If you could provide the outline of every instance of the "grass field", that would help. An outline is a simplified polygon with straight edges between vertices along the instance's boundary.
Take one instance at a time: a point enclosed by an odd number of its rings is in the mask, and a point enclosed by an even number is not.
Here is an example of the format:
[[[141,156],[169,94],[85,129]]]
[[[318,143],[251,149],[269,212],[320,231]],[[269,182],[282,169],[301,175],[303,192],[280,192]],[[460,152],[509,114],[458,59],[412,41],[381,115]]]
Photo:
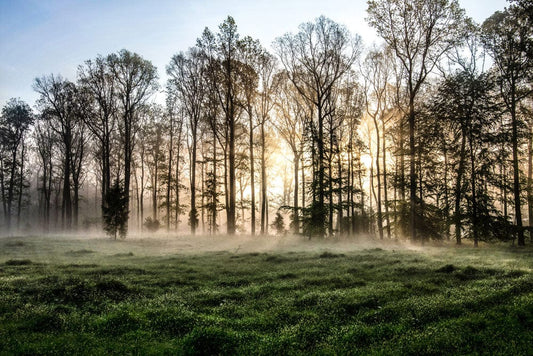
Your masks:
[[[222,237],[136,238],[120,241],[91,237],[17,237],[0,239],[0,354],[247,354],[417,354],[490,354],[533,355],[533,248],[520,249],[507,246],[483,246],[479,248],[446,246],[421,248],[395,244],[386,246],[357,241],[332,242],[312,242],[291,238],[248,238],[237,241]]]

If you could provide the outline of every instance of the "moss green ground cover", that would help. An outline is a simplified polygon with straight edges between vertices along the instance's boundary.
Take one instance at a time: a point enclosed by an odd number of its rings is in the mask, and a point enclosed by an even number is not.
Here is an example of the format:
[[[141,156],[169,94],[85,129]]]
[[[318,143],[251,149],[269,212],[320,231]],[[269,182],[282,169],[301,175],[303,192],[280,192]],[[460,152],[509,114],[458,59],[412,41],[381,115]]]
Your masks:
[[[480,248],[433,247],[423,251],[397,247],[357,248],[357,243],[340,245],[317,244],[301,241],[303,248],[265,249],[226,245],[224,250],[196,252],[192,238],[181,245],[190,247],[182,250],[166,240],[113,242],[105,239],[33,238],[0,238],[0,354],[247,354],[496,354],[533,355],[533,248],[518,249],[507,246],[487,246]]]

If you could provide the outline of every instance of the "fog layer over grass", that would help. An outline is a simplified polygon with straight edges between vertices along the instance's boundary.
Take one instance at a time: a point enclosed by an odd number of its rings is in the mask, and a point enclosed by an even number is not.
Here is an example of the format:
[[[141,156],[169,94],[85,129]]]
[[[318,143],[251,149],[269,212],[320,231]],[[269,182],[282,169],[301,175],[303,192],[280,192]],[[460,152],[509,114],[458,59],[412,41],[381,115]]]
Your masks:
[[[483,246],[479,248],[445,246],[417,247],[397,243],[386,245],[368,240],[348,241],[310,241],[297,237],[244,237],[237,239],[226,237],[135,237],[122,241],[112,241],[103,237],[25,237],[0,239],[0,354],[97,354],[120,353],[158,354],[345,354],[349,353],[414,354],[499,353],[525,355],[533,353],[533,250],[498,246]]]

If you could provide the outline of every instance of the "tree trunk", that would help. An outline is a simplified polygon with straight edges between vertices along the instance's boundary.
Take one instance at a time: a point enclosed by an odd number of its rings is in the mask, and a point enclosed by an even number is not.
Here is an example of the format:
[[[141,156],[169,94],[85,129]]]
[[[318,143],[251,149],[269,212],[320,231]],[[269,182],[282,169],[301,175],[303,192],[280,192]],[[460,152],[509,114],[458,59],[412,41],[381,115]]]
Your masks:
[[[141,232],[144,228],[144,178],[145,174],[144,169],[144,157],[145,151],[144,144],[141,149],[141,179],[140,196],[139,200],[140,206],[140,226]]]
[[[127,108],[125,114],[124,130],[125,128],[124,137],[124,188],[126,203],[126,210],[129,211],[130,189],[131,170],[132,154],[133,145],[132,130],[132,124],[133,118],[131,117],[133,113],[132,114]],[[126,220],[123,226],[127,232],[129,218],[129,214],[126,214]],[[141,211],[142,214],[142,208]]]
[[[191,174],[190,187],[191,191],[190,220],[191,234],[194,235],[196,234],[197,221],[196,198],[196,171],[197,149],[197,123],[192,123],[192,146],[191,169]]]
[[[516,226],[518,237],[518,246],[525,246],[524,232],[522,222],[520,194],[519,162],[518,161],[518,122],[516,111],[516,105],[515,86],[513,82],[511,92],[511,107],[510,107],[512,123],[512,144],[513,166],[513,188],[514,196],[515,214]]]
[[[391,231],[389,211],[388,202],[388,194],[387,189],[388,191],[386,160],[386,149],[385,122],[383,118],[382,123],[382,148],[383,182],[383,187],[384,199],[383,203],[385,211],[385,216],[387,235],[388,239],[392,238],[391,237]]]
[[[21,215],[22,203],[22,199],[24,171],[25,150],[25,146],[23,142],[22,146],[21,159],[20,175],[19,184],[18,196],[17,215],[17,229],[20,230]]]
[[[527,163],[527,202],[528,210],[529,236],[533,238],[533,119],[529,125],[529,135],[527,143],[527,150],[528,154]]]
[[[338,182],[337,203],[338,208],[337,221],[337,226],[338,234],[342,236],[344,232],[343,223],[343,208],[342,185],[342,166],[340,153],[339,152],[337,159]]]
[[[379,237],[382,241],[384,235],[383,232],[383,221],[381,203],[381,183],[380,164],[379,160],[380,156],[380,150],[381,146],[380,139],[380,132],[378,123],[376,118],[374,115],[373,119],[376,132],[376,155],[375,162],[376,166],[377,186],[377,199],[376,203],[377,207],[377,225],[378,229]]]
[[[463,175],[466,156],[466,133],[463,128],[462,132],[461,147],[460,153],[459,166],[457,172],[456,182],[455,187],[455,201],[454,220],[455,230],[456,244],[461,245],[462,222],[461,215],[461,208],[460,204],[462,196],[461,197],[462,183]]]
[[[249,128],[250,132],[249,137],[249,148],[250,160],[251,194],[251,235],[254,236],[256,227],[256,218],[255,211],[256,207],[255,196],[255,182],[254,159],[254,151],[253,146],[254,142],[253,137],[253,127],[252,112],[252,108],[250,107],[248,108],[249,118]]]
[[[217,130],[213,129],[213,162],[212,166],[213,172],[213,186],[211,189],[212,196],[211,225],[211,234],[216,234],[217,230],[217,193],[216,189],[217,183],[217,161],[216,138],[216,131]]]
[[[448,181],[448,155],[446,147],[444,150],[444,195],[445,203],[444,201],[445,219],[446,226],[445,229],[445,234],[446,240],[450,240],[450,223],[449,214],[450,208],[449,204]]]
[[[167,233],[170,232],[170,220],[171,212],[170,208],[171,202],[171,188],[172,170],[173,148],[173,119],[174,118],[170,117],[170,132],[169,153],[167,177],[166,203],[166,229]]]
[[[63,199],[62,206],[63,228],[70,229],[72,225],[72,211],[71,188],[70,182],[71,170],[70,171],[71,163],[71,148],[70,139],[68,136],[65,140],[65,158],[64,163],[63,186]]]
[[[410,159],[410,212],[409,227],[411,238],[414,242],[417,238],[416,231],[416,184],[417,178],[416,180],[415,161],[415,121],[414,100],[414,96],[411,95],[409,105],[409,137]]]
[[[294,169],[294,184],[293,207],[293,231],[295,234],[299,234],[299,211],[298,204],[299,206],[298,197],[298,192],[299,184],[298,180],[300,155],[297,151],[293,151],[294,157],[293,161]]]
[[[474,148],[473,147],[472,137],[470,134],[469,143],[470,148],[471,178],[472,200],[472,225],[474,241],[474,247],[478,247],[478,242],[477,209],[476,181],[475,158]]]
[[[159,148],[160,140],[160,136],[158,128],[156,136],[156,146],[154,154],[154,165],[153,176],[151,177],[152,183],[152,217],[155,222],[158,218],[158,196],[157,196],[159,188],[158,183],[159,169],[159,154],[160,146]]]
[[[265,145],[266,143],[264,122],[264,118],[260,125],[261,139],[261,235],[267,234],[268,230],[268,221],[267,212],[268,208],[267,199],[267,185],[266,164],[266,155],[265,157],[266,149]]]

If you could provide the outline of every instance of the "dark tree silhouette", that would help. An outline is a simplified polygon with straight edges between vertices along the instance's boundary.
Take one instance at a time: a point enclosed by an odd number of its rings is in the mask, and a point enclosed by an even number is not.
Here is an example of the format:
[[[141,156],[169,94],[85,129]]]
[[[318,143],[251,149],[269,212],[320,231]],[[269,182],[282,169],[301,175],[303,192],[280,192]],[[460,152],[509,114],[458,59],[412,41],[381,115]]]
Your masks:
[[[115,239],[117,238],[117,233],[121,238],[125,238],[127,233],[127,224],[129,211],[128,210],[128,197],[122,185],[117,181],[115,181],[106,194],[104,204],[102,204],[103,222],[103,227],[105,231]]]

